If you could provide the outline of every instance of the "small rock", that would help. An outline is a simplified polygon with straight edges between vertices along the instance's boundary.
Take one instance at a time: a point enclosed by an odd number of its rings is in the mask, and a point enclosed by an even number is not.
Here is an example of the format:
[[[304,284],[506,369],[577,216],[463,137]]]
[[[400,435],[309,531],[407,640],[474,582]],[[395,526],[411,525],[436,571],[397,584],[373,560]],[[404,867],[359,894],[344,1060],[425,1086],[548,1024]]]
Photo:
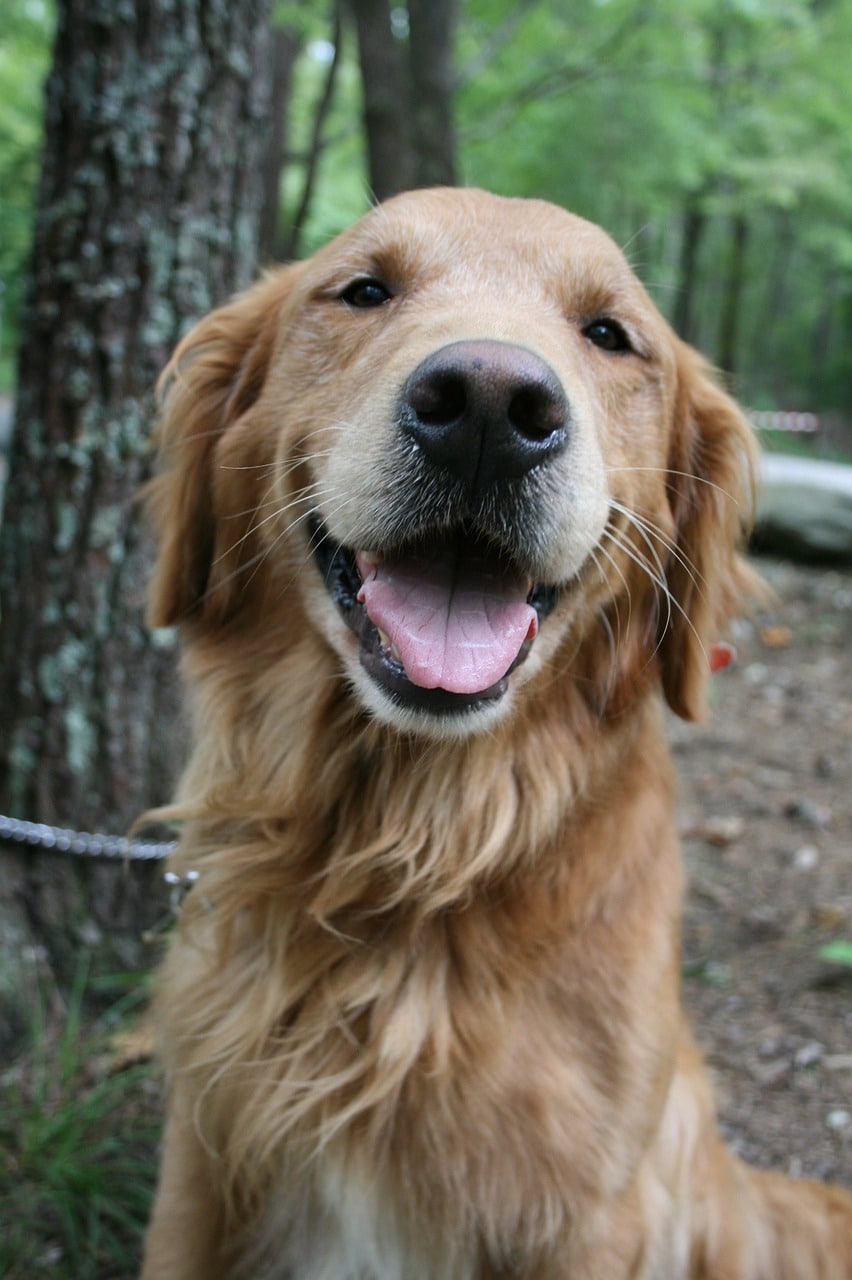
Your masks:
[[[815,1065],[822,1060],[824,1053],[824,1046],[815,1040],[807,1043],[795,1052],[794,1058],[795,1066],[807,1068]]]
[[[779,1058],[785,1049],[785,1042],[783,1028],[771,1027],[765,1030],[758,1051],[759,1055],[762,1059]]]
[[[842,1131],[849,1127],[852,1122],[852,1113],[845,1109],[841,1108],[837,1108],[828,1113],[826,1117],[826,1125],[831,1129],[835,1131]]]
[[[815,846],[807,845],[798,849],[793,856],[793,864],[796,869],[802,871],[810,871],[815,869],[819,862],[820,856],[819,851]]]
[[[801,821],[807,825],[819,828],[824,828],[830,825],[832,818],[831,810],[826,807],[818,805],[806,797],[796,797],[787,802],[784,808],[785,815],[789,818]]]
[[[729,845],[742,836],[745,824],[742,818],[736,815],[718,815],[707,818],[701,829],[701,835],[705,841],[715,846],[722,847]]]

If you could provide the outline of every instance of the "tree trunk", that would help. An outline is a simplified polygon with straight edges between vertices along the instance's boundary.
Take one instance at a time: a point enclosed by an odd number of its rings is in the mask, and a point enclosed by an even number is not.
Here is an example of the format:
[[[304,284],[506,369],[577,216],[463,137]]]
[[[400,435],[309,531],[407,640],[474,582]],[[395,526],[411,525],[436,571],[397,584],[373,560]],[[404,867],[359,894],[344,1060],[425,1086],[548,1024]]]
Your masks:
[[[701,206],[701,196],[692,196],[689,201],[684,212],[678,280],[678,291],[674,310],[673,323],[678,334],[687,342],[695,342],[697,338],[693,309],[694,301],[697,294],[699,253],[707,221],[705,212]]]
[[[410,0],[405,10],[393,8],[391,0],[348,0],[358,37],[370,186],[377,201],[411,187],[454,184],[456,180],[456,142],[453,120],[454,82],[453,45],[457,0]],[[408,30],[399,21],[395,32],[392,13],[407,14]]]
[[[335,6],[334,23],[331,42],[333,49],[322,91],[315,108],[311,135],[304,163],[304,173],[301,196],[286,235],[282,241],[282,256],[287,259],[297,257],[300,249],[302,237],[312,204],[324,141],[323,136],[326,123],[333,103],[338,71],[341,63],[342,21],[339,7]]]
[[[718,366],[732,376],[738,372],[738,351],[741,326],[742,299],[745,265],[745,255],[748,236],[748,225],[743,214],[734,217],[727,267],[725,272],[724,289],[721,310],[717,360]]]
[[[795,242],[795,219],[789,210],[784,209],[771,214],[771,221],[764,233],[771,247],[771,256],[765,273],[764,286],[750,329],[750,363],[753,369],[767,371],[771,379],[772,396],[777,400],[782,396],[785,379],[784,362],[773,359],[779,322],[787,312],[791,283],[796,276],[791,268]]]
[[[456,0],[409,0],[409,63],[411,72],[413,139],[415,159],[414,186],[456,185],[456,148],[453,115],[454,84],[453,43],[456,15]]]
[[[811,354],[810,367],[812,371],[808,380],[807,394],[809,398],[806,404],[794,407],[808,409],[823,405],[826,391],[825,382],[826,367],[831,368],[831,355],[833,344],[833,336],[841,310],[838,305],[841,294],[840,280],[836,271],[831,271],[827,276],[821,292],[822,303],[812,328],[810,346]],[[848,376],[840,381],[848,385]],[[844,343],[843,351],[848,353],[848,347]],[[843,365],[848,361],[844,353]]]
[[[0,546],[0,706],[0,813],[96,831],[124,831],[146,808],[168,798],[181,752],[172,637],[147,633],[142,616],[151,550],[134,496],[148,474],[151,392],[159,369],[187,323],[250,279],[255,267],[263,144],[270,96],[268,0],[60,0],[53,69],[48,83],[46,136],[28,305],[22,328],[16,421]],[[139,900],[151,893],[151,875],[104,881],[112,867],[53,860],[47,872],[35,869],[32,855],[3,853],[0,865],[0,936],[16,948],[28,938],[61,977],[67,977],[81,939],[114,938],[102,956],[104,966],[135,964],[142,954],[126,934]]]
[[[411,127],[411,99],[405,79],[403,58],[406,45],[393,34],[388,0],[349,0],[357,32],[362,83],[364,125],[367,143],[369,180],[373,196],[378,202],[413,185],[415,174]]]
[[[295,65],[302,47],[301,35],[296,28],[280,27],[272,30],[272,94],[270,106],[270,129],[263,170],[262,182],[263,192],[260,220],[258,255],[261,262],[266,264],[278,261],[286,251],[286,238],[280,234],[281,178],[286,158],[287,148],[289,106],[292,95]]]

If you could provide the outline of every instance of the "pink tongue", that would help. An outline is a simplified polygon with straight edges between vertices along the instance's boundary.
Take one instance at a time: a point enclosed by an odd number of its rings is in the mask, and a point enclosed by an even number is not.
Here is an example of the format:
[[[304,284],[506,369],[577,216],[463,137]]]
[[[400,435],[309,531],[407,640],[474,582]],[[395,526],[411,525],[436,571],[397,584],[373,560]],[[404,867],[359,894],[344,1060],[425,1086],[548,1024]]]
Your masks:
[[[483,692],[503,678],[517,657],[524,641],[537,633],[537,614],[526,601],[528,585],[513,577],[503,575],[492,563],[474,558],[462,559],[450,555],[437,561],[411,557],[374,566],[360,565],[364,580],[359,596],[373,625],[389,637],[410,681],[425,689],[440,688],[453,693],[468,694]]]

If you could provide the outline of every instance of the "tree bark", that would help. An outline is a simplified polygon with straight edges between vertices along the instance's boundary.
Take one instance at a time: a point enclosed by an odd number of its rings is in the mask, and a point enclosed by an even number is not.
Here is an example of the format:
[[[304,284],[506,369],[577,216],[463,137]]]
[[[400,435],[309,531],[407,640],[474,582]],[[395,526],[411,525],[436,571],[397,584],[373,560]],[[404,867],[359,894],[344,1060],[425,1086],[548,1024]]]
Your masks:
[[[291,27],[279,27],[272,30],[272,94],[270,106],[270,128],[263,169],[262,185],[263,193],[260,220],[258,256],[261,263],[271,263],[280,260],[286,254],[287,240],[280,231],[281,177],[287,154],[288,118],[296,62],[303,46],[299,30]]]
[[[773,396],[782,391],[785,378],[784,363],[772,358],[779,321],[787,312],[791,285],[794,275],[791,267],[795,244],[795,220],[790,210],[783,209],[773,213],[766,238],[771,246],[771,255],[765,275],[761,301],[756,309],[749,337],[751,345],[750,361],[753,368],[771,370]]]
[[[393,35],[388,0],[349,0],[357,34],[363,94],[363,113],[367,147],[369,180],[373,196],[378,202],[413,185],[415,173],[411,129],[411,100],[406,81],[404,61],[405,45]]]
[[[696,342],[697,336],[694,315],[694,301],[697,295],[699,253],[707,222],[706,215],[701,205],[701,196],[692,196],[684,210],[677,297],[674,310],[673,324],[680,337],[689,342]]]
[[[809,397],[806,407],[821,406],[825,401],[826,388],[825,381],[826,367],[830,368],[834,332],[839,320],[846,319],[846,334],[852,332],[852,326],[848,322],[852,317],[852,308],[847,301],[844,317],[843,310],[838,304],[842,296],[840,281],[837,272],[832,271],[826,278],[821,292],[822,304],[817,314],[812,330],[810,343],[812,372],[807,390]],[[844,343],[842,349],[845,354],[841,364],[845,365],[848,346]],[[840,385],[848,387],[848,375],[840,380]],[[839,395],[840,407],[847,408]]]
[[[732,232],[724,283],[724,291],[721,309],[717,361],[718,366],[732,376],[738,372],[738,350],[741,327],[742,300],[745,266],[745,257],[748,238],[748,225],[744,215],[740,214],[733,218]]]
[[[0,706],[0,813],[89,830],[124,831],[145,809],[168,798],[181,751],[172,636],[148,634],[142,617],[151,550],[134,496],[149,473],[151,393],[158,372],[186,324],[249,280],[255,268],[264,137],[270,92],[268,0],[60,0],[53,67],[47,88],[46,135],[28,304],[22,325],[16,420],[0,546]],[[32,855],[3,853],[0,865],[0,931],[19,953],[27,936],[59,975],[67,977],[81,939],[115,936],[103,964],[133,964],[140,954],[125,934],[140,902],[151,892],[153,873],[104,886],[112,868],[52,860],[49,873],[34,870]]]
[[[409,0],[409,62],[411,79],[413,140],[415,162],[413,180],[415,186],[455,185],[457,179],[455,130],[453,116],[454,87],[453,40],[456,18],[456,0]]]

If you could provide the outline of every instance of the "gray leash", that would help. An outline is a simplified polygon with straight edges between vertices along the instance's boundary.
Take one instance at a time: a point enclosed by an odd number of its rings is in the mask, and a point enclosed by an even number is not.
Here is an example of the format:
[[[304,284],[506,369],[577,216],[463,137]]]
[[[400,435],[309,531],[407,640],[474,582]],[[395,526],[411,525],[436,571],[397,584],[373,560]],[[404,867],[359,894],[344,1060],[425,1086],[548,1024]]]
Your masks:
[[[158,842],[137,840],[123,837],[89,833],[11,818],[0,815],[0,844],[27,847],[88,858],[125,859],[148,861],[164,859],[172,853],[176,842]]]

